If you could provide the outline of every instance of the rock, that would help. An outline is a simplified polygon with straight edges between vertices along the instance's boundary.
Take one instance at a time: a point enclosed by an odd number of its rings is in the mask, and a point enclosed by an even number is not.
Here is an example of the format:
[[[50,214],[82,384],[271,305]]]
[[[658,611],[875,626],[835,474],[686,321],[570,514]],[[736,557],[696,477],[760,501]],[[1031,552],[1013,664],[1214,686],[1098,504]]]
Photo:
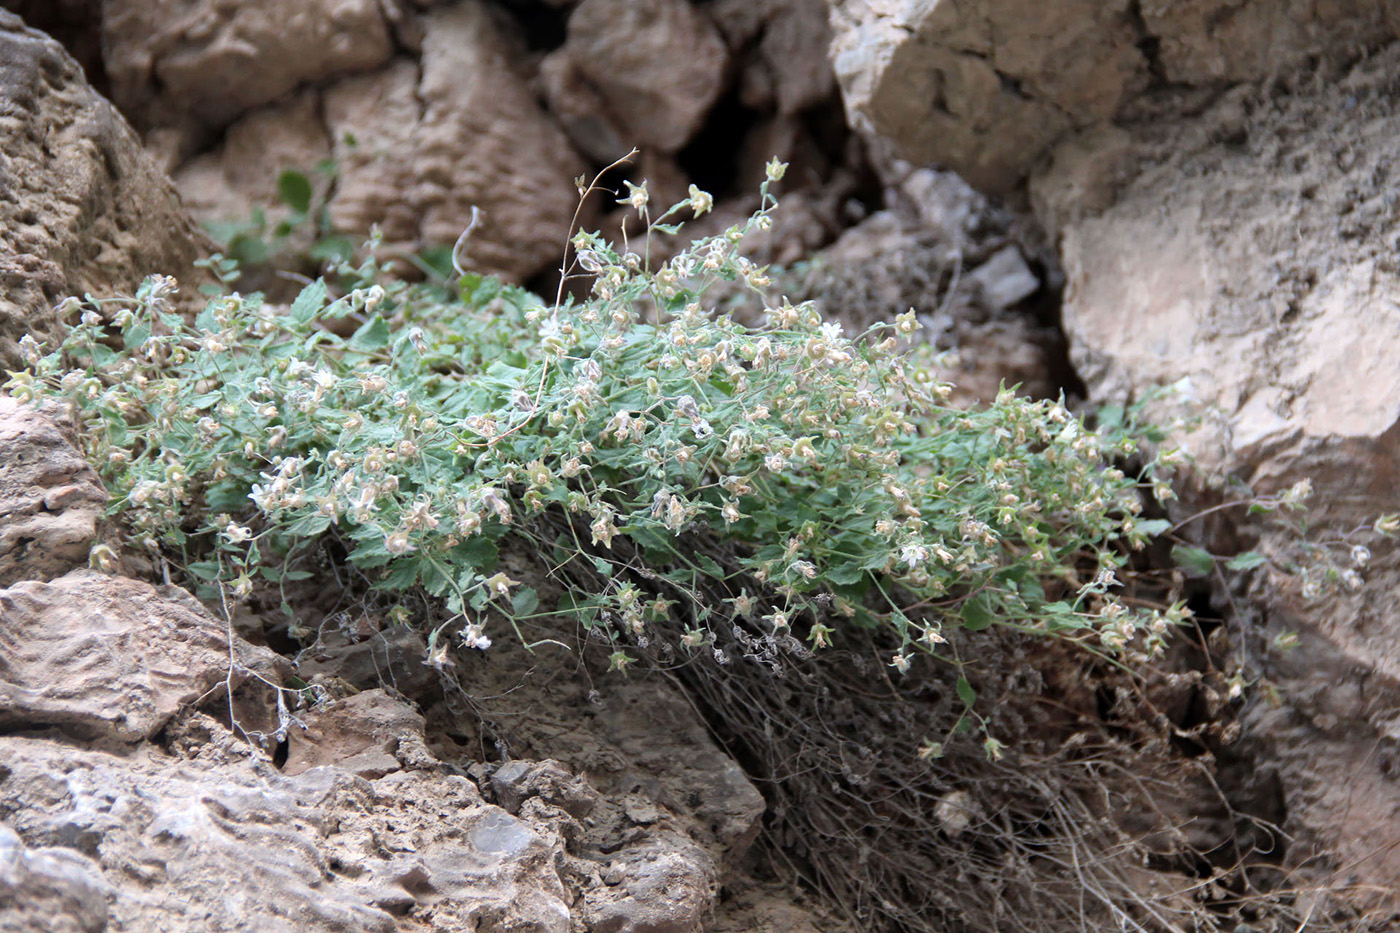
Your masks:
[[[110,889],[102,876],[99,866],[86,856],[65,847],[28,848],[12,829],[0,823],[0,931],[11,933],[42,929],[67,933],[99,933],[107,929],[107,899]]]
[[[831,38],[829,9],[823,0],[720,0],[712,5],[712,17],[734,56],[741,56],[740,99],[749,108],[791,116],[823,102],[835,91],[835,79],[827,53]]]
[[[502,806],[509,812],[518,813],[523,802],[529,797],[538,797],[549,805],[558,807],[576,819],[583,819],[592,811],[600,795],[583,779],[566,771],[556,760],[534,762],[515,760],[500,765],[491,776],[491,784]]]
[[[572,182],[581,168],[562,133],[543,111],[503,51],[506,44],[486,6],[474,0],[427,12],[421,66],[400,61],[377,73],[341,81],[325,93],[324,114],[340,178],[329,208],[336,228],[359,233],[378,223],[389,246],[409,252],[431,244],[452,244],[469,222],[473,205],[484,214],[465,251],[467,264],[480,271],[495,271],[515,279],[524,279],[559,260],[578,198]]]
[[[1394,5],[1350,0],[1325,5],[1257,0],[1197,0],[1188,4],[1161,0],[1139,4],[1084,0],[1048,5],[1028,0],[992,0],[977,4],[888,0],[847,0],[834,6],[832,58],[848,111],[857,127],[895,142],[911,162],[951,168],[985,191],[1001,194],[1014,188],[1057,141],[1073,131],[1145,115],[1173,94],[1185,109],[1226,82],[1257,80],[1279,73],[1326,49],[1351,50],[1391,38],[1397,27]]]
[[[183,163],[173,175],[185,203],[193,213],[208,222],[248,222],[257,208],[263,210],[270,226],[286,218],[291,209],[281,202],[276,184],[283,170],[299,171],[312,181],[315,199],[323,199],[331,186],[328,180],[313,169],[329,157],[331,147],[324,122],[320,119],[320,95],[307,89],[286,100],[251,111],[228,127],[220,147]],[[310,240],[310,230],[300,232],[302,241]],[[310,242],[299,242],[303,250]]]
[[[228,677],[236,688],[253,667],[275,677],[272,654],[237,641],[231,650],[240,666],[229,674],[230,648],[223,625],[190,597],[171,587],[163,591],[139,581],[77,569],[49,583],[26,581],[0,590],[0,721],[0,728],[36,729],[53,726],[78,738],[110,738],[129,743],[154,735],[185,706],[218,692]]]
[[[427,646],[420,633],[408,625],[399,624],[390,626],[359,641],[350,642],[339,632],[326,632],[314,648],[303,654],[298,664],[298,673],[305,680],[313,682],[319,677],[332,677],[346,681],[359,691],[389,687],[406,696],[419,696],[428,691],[437,681],[437,674],[427,664]]]
[[[76,447],[72,427],[57,411],[52,418],[7,396],[0,399],[0,587],[25,579],[47,580],[86,564],[108,497],[100,479]]]
[[[1400,276],[1389,245],[1400,233],[1388,181],[1389,153],[1400,134],[1400,109],[1386,89],[1400,52],[1393,48],[1342,78],[1289,97],[1244,102],[1229,95],[1199,118],[1184,118],[1133,134],[1131,144],[1115,139],[1112,161],[1143,166],[1120,183],[1108,207],[1087,211],[1078,197],[1097,172],[1093,153],[1062,149],[1031,185],[1040,214],[1058,238],[1068,281],[1063,317],[1075,366],[1096,399],[1121,401],[1152,385],[1181,384],[1189,402],[1209,412],[1206,429],[1186,439],[1203,473],[1230,472],[1264,492],[1310,477],[1326,514],[1342,522],[1394,507],[1396,426],[1400,421],[1400,374],[1392,364],[1400,354]]]
[[[1203,426],[1180,439],[1195,458],[1179,516],[1220,501],[1219,476],[1231,476],[1261,494],[1277,493],[1306,478],[1315,490],[1306,515],[1313,539],[1381,544],[1353,530],[1394,509],[1400,466],[1400,273],[1393,252],[1400,228],[1390,177],[1400,118],[1393,88],[1400,47],[1393,46],[1347,69],[1299,75],[1227,92],[1201,113],[1083,135],[1061,146],[1030,182],[1036,209],[1058,240],[1067,281],[1063,316],[1073,362],[1093,397],[1107,402],[1138,398],[1156,385],[1178,387],[1158,411],[1201,413]],[[1249,659],[1248,678],[1266,678],[1280,705],[1251,701],[1242,715],[1239,751],[1257,771],[1279,774],[1283,832],[1296,842],[1280,858],[1322,883],[1337,865],[1361,885],[1391,890],[1400,862],[1383,841],[1400,833],[1384,711],[1400,706],[1400,668],[1393,647],[1400,634],[1393,612],[1400,576],[1380,560],[1361,573],[1366,584],[1355,592],[1341,586],[1318,601],[1303,600],[1298,577],[1261,569],[1251,589],[1255,616],[1237,625],[1238,652]],[[1203,533],[1220,548],[1240,549],[1240,535],[1259,536],[1258,548],[1285,565],[1300,556],[1298,531],[1260,529],[1243,520],[1242,508]],[[1272,639],[1292,631],[1304,646],[1291,655],[1275,648]]]
[[[715,894],[715,882],[709,860],[699,848],[674,835],[663,843],[635,847],[622,853],[606,869],[603,877],[609,887],[588,891],[582,911],[588,929],[597,933],[695,933],[700,930]]]
[[[141,148],[139,140],[115,109],[88,86],[77,63],[53,40],[25,26],[14,14],[0,10],[0,209],[0,369],[18,369],[21,365],[15,342],[26,332],[41,340],[54,337],[53,307],[68,295],[131,293],[146,275],[162,272],[183,279],[189,292],[197,281],[191,263],[212,248],[182,209],[173,187]]]
[[[728,51],[715,27],[699,9],[684,0],[583,0],[569,16],[566,42],[557,54],[567,57],[569,63],[549,66],[560,71],[569,69],[586,80],[616,127],[616,134],[625,145],[657,149],[665,153],[676,152],[693,138],[722,89]],[[578,105],[566,97],[558,108],[565,113]]]
[[[835,243],[814,255],[793,284],[784,283],[793,299],[814,299],[827,318],[841,322],[852,335],[913,308],[924,324],[926,337],[938,347],[954,351],[939,376],[955,384],[954,404],[967,405],[992,401],[1003,383],[1033,397],[1055,397],[1059,391],[1060,368],[1054,352],[1060,345],[1053,330],[1037,324],[1027,315],[1004,311],[1003,300],[1023,298],[1040,283],[1027,269],[1016,244],[1006,244],[1006,234],[983,230],[974,238],[969,217],[948,221],[960,229],[955,240],[895,210],[880,211],[845,232]],[[995,257],[1014,254],[1015,263]],[[932,202],[923,202],[923,210],[934,211]]]
[[[991,309],[1003,310],[1031,296],[1040,288],[1041,282],[1031,271],[1019,249],[1015,245],[1004,247],[971,272],[971,278],[980,288],[984,300]]]
[[[376,0],[288,0],[276,3],[225,3],[214,0],[108,0],[104,3],[103,30],[104,58],[113,99],[142,130],[165,126],[217,130],[252,108],[276,101],[300,86],[324,81],[332,77],[375,69],[388,62],[395,49],[384,9],[397,5]]]
[[[31,852],[62,845],[71,863],[100,866],[111,892],[105,920],[114,929],[200,933],[207,930],[391,933],[399,928],[397,918],[413,915],[424,930],[494,929],[566,933],[570,928],[566,896],[549,840],[501,809],[484,804],[474,785],[465,778],[426,772],[398,772],[371,782],[336,768],[317,768],[289,778],[255,756],[221,762],[172,759],[152,749],[124,756],[77,749],[51,740],[0,737],[0,811]]]
[[[296,775],[317,767],[332,765],[365,778],[374,779],[398,770],[430,767],[437,763],[425,745],[423,717],[401,701],[394,699],[382,690],[370,690],[350,697],[318,705],[302,716],[302,728],[293,728],[288,735],[288,756],[282,770],[286,775]]]

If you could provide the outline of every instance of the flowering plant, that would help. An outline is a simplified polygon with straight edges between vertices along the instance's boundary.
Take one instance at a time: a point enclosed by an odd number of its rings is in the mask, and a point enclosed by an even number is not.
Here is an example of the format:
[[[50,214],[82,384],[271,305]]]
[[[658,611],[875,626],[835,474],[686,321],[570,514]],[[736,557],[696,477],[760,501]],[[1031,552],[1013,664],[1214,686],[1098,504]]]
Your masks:
[[[443,601],[447,620],[432,630],[435,657],[444,659],[449,634],[473,649],[489,648],[493,618],[520,626],[561,614],[615,640],[615,665],[628,663],[625,647],[671,631],[679,648],[724,656],[715,631],[740,621],[769,645],[800,651],[826,646],[839,624],[884,628],[896,637],[888,664],[905,671],[915,651],[943,652],[949,630],[1003,625],[1081,640],[1100,650],[1154,650],[1183,611],[1133,609],[1113,594],[1116,568],[1165,524],[1140,518],[1143,484],[1168,497],[1164,459],[1148,456],[1139,476],[1128,476],[1113,463],[1142,453],[1126,419],[1091,429],[1060,402],[1028,400],[1005,390],[982,411],[950,408],[913,311],[852,336],[809,303],[771,302],[757,326],[746,326],[706,305],[706,294],[720,280],[765,290],[769,277],[740,252],[746,232],[768,225],[776,202],[764,183],[760,209],[748,220],[659,262],[589,232],[572,237],[576,272],[592,280],[587,299],[549,302],[490,278],[466,274],[457,294],[386,278],[373,261],[340,270],[359,284],[337,298],[317,280],[285,310],[236,292],[214,296],[192,323],[169,309],[173,281],[153,276],[134,297],[69,305],[80,317],[62,345],[50,352],[28,342],[29,371],[11,376],[11,394],[63,396],[76,408],[128,539],[228,597],[245,597],[259,578],[275,585],[310,576],[306,559],[319,539],[337,537],[348,560],[386,590],[418,588]],[[647,238],[678,232],[678,217],[709,211],[711,198],[700,190],[654,219],[644,183],[622,200],[644,218]],[[499,558],[511,544],[543,559],[564,594],[543,605],[540,581],[510,579]]]

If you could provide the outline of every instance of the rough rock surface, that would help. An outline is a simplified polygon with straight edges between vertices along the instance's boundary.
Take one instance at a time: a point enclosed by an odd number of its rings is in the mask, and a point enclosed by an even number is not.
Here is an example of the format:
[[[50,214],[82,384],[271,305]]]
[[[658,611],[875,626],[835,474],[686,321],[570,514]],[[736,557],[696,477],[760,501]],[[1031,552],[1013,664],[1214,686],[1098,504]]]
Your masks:
[[[472,782],[460,776],[399,771],[371,782],[336,768],[318,768],[286,778],[214,725],[215,739],[190,760],[167,757],[152,749],[123,756],[80,750],[47,739],[0,738],[0,813],[31,849],[56,846],[97,863],[113,890],[105,915],[109,929],[191,931],[213,930],[396,931],[398,918],[414,911],[427,920],[421,930],[490,929],[564,933],[570,928],[568,902],[555,862],[557,842],[500,809],[484,803]]]
[[[1090,0],[1046,4],[1030,0],[989,0],[979,3],[846,0],[833,6],[833,61],[853,122],[896,143],[912,162],[950,167],[986,191],[1005,192],[1016,186],[1053,143],[1076,129],[1140,116],[1145,94],[1169,87],[1171,95],[1188,99],[1193,92],[1211,93],[1232,82],[1259,80],[1299,63],[1326,46],[1341,48],[1373,44],[1393,36],[1400,21],[1395,4],[1353,0],[1330,3],[1218,0],[1131,3]]]
[[[135,580],[76,570],[49,583],[24,581],[0,592],[0,727],[30,729],[54,726],[86,739],[109,738],[131,743],[154,735],[184,707],[220,689],[227,677],[236,689],[252,668],[271,673],[276,665],[268,651],[237,643],[230,649],[223,625],[186,594],[175,588],[160,589]],[[238,666],[229,671],[231,649]]]
[[[1202,112],[1133,127],[1099,129],[1060,146],[1030,185],[1037,211],[1056,235],[1067,280],[1063,318],[1074,364],[1094,397],[1108,401],[1137,397],[1154,385],[1177,385],[1175,402],[1201,415],[1201,427],[1184,438],[1200,476],[1231,475],[1261,493],[1273,493],[1307,478],[1315,489],[1308,513],[1314,536],[1343,535],[1395,508],[1394,490],[1400,479],[1400,312],[1400,271],[1392,251],[1400,230],[1390,182],[1400,122],[1394,87],[1400,48],[1393,45],[1349,67],[1325,59],[1317,69],[1227,91]],[[1253,700],[1242,711],[1239,752],[1277,776],[1284,830],[1293,841],[1285,858],[1328,883],[1356,881],[1391,893],[1400,865],[1391,843],[1399,832],[1400,795],[1392,778],[1393,714],[1400,697],[1393,604],[1400,585],[1391,557],[1356,571],[1368,579],[1365,588],[1310,602],[1301,598],[1299,578],[1264,572],[1252,589],[1258,618],[1238,636],[1241,669],[1270,681],[1282,705]],[[1259,547],[1283,561],[1296,548],[1298,532],[1265,532]],[[1291,654],[1272,647],[1272,638],[1295,632],[1304,647]],[[1233,522],[1211,532],[1226,548],[1240,547]],[[1210,503],[1219,489],[1188,492],[1191,508]]]
[[[52,308],[68,295],[130,293],[146,275],[164,272],[193,285],[192,262],[210,246],[183,211],[173,186],[141,148],[140,142],[114,107],[91,89],[76,62],[53,39],[26,27],[16,15],[0,10],[0,368],[20,368],[15,343],[26,332],[45,339],[53,330]]]
[[[379,72],[343,81],[325,93],[323,112],[340,176],[329,207],[336,227],[362,232],[379,223],[388,243],[410,248],[454,242],[470,220],[473,205],[485,213],[464,254],[468,265],[521,279],[558,260],[578,198],[571,181],[582,169],[559,128],[545,116],[504,53],[505,41],[486,6],[472,0],[427,13],[421,64],[400,61]]]
[[[1101,140],[1101,147],[1063,150],[1033,184],[1040,212],[1058,236],[1068,281],[1063,318],[1077,369],[1096,395],[1108,400],[1185,379],[1189,397],[1204,405],[1213,424],[1190,444],[1206,470],[1229,468],[1256,486],[1276,488],[1310,476],[1329,510],[1357,517],[1388,500],[1396,487],[1394,426],[1400,421],[1400,309],[1400,273],[1392,249],[1400,228],[1391,193],[1392,150],[1400,134],[1400,109],[1395,106],[1392,77],[1400,52],[1393,48],[1342,76],[1301,79],[1293,94],[1228,95],[1200,117]],[[1120,166],[1112,204],[1095,211],[1078,197],[1084,189],[1101,189],[1106,165]]]
[[[634,145],[669,153],[677,151],[692,138],[722,89],[728,52],[715,26],[701,11],[684,0],[583,0],[569,15],[565,45],[554,54],[564,59],[549,66],[557,77],[548,83],[562,113],[577,112],[581,109],[567,78],[584,81],[587,88],[576,93],[593,95],[624,148],[610,157],[615,159]]]
[[[43,929],[60,933],[99,933],[107,929],[107,900],[110,890],[96,864],[89,857],[63,846],[29,848],[12,829],[0,823],[0,930],[11,933]]]
[[[218,129],[248,109],[275,101],[299,86],[347,73],[369,70],[385,64],[394,52],[393,37],[384,11],[397,5],[376,0],[283,0],[277,4],[197,2],[182,0],[105,0],[102,21],[104,60],[113,98],[143,131],[161,127]]]
[[[83,460],[70,426],[57,411],[51,417],[10,397],[0,398],[0,587],[25,579],[50,579],[85,564],[108,499],[97,473]]]
[[[431,767],[436,762],[424,743],[424,718],[404,703],[391,697],[382,690],[372,690],[320,704],[302,716],[299,727],[288,731],[288,757],[282,769],[289,777],[316,767],[334,765],[364,778],[374,779],[397,770]]]

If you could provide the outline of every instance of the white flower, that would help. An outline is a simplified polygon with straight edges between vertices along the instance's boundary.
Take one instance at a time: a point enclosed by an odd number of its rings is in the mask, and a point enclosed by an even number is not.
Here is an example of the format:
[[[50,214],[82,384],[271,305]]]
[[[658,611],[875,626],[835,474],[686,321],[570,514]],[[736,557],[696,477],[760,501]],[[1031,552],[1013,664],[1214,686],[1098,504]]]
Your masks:
[[[766,177],[771,182],[776,182],[782,179],[788,166],[775,156],[766,164]]]
[[[713,197],[708,193],[701,190],[695,185],[691,183],[688,193],[690,201],[690,206],[696,218],[710,211],[713,206]]]
[[[629,181],[623,181],[629,192],[627,197],[619,199],[616,203],[628,205],[640,213],[647,207],[649,196],[647,189],[647,181],[644,180],[641,185],[636,185]]]
[[[229,543],[234,544],[240,544],[249,540],[252,536],[252,532],[250,528],[246,526],[241,526],[234,523],[230,522],[222,534]]]
[[[484,625],[480,623],[474,623],[467,626],[461,636],[464,647],[484,651],[490,648],[492,643],[490,638],[484,635]]]
[[[386,534],[384,544],[386,551],[392,555],[402,555],[416,550],[416,546],[411,543],[406,532],[401,530],[397,530]]]
[[[928,559],[929,553],[927,548],[923,545],[912,543],[907,543],[901,546],[901,560],[909,566],[913,567],[923,563]]]
[[[1369,549],[1362,545],[1356,545],[1351,550],[1351,558],[1356,567],[1361,568],[1366,567],[1370,560],[1372,555]]]

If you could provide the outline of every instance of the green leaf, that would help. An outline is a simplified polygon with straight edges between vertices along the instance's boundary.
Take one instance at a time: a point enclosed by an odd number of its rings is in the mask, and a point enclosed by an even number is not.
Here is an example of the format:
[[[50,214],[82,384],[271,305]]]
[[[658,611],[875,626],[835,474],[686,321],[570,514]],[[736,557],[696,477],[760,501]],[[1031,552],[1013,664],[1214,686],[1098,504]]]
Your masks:
[[[386,321],[380,315],[374,315],[353,334],[348,344],[351,349],[368,352],[380,350],[388,346],[392,334]]]
[[[968,680],[964,677],[960,676],[957,681],[956,686],[956,690],[959,697],[967,707],[971,707],[975,704],[977,693]]]
[[[309,179],[302,173],[290,169],[282,171],[277,180],[277,188],[279,197],[284,203],[295,211],[304,214],[309,210],[313,194],[313,190]]]
[[[530,616],[535,612],[539,605],[538,595],[532,587],[520,587],[512,597],[512,607],[517,618]]]
[[[593,564],[596,571],[604,576],[611,576],[614,571],[614,567],[613,563],[605,558],[596,555],[593,559]]]
[[[1267,562],[1268,558],[1258,552],[1250,551],[1237,555],[1229,560],[1226,564],[1227,569],[1237,571],[1249,570],[1260,566]]]
[[[859,582],[865,575],[865,568],[858,562],[847,562],[825,570],[822,578],[830,584],[836,586],[852,586]]]
[[[1215,564],[1213,556],[1204,549],[1182,545],[1177,545],[1172,548],[1171,555],[1175,564],[1192,576],[1206,576],[1213,572]]]
[[[1141,520],[1136,522],[1136,530],[1146,535],[1153,537],[1160,536],[1168,531],[1172,528],[1172,524],[1169,520],[1163,519],[1150,519],[1146,520]]]
[[[990,601],[985,593],[968,600],[962,607],[962,627],[967,630],[973,632],[983,631],[991,626],[996,619],[990,607]]]
[[[290,313],[292,320],[299,324],[309,323],[322,308],[325,304],[328,292],[327,287],[323,279],[318,279],[303,289],[291,306]]]

